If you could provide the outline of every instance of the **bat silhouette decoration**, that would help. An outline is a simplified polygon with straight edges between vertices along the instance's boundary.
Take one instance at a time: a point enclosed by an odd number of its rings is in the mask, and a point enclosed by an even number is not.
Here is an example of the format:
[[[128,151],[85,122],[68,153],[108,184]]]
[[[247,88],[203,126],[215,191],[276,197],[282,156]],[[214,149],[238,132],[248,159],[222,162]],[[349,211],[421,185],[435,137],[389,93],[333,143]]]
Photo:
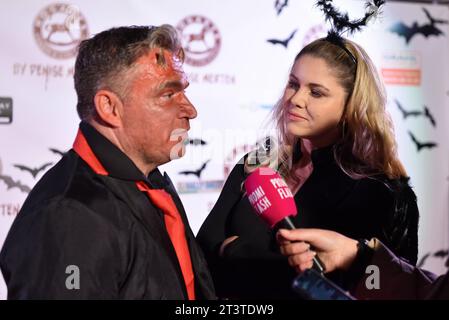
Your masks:
[[[439,250],[433,253],[426,253],[420,260],[417,265],[418,268],[422,268],[429,257],[445,258],[449,256],[449,250]],[[444,266],[449,267],[449,259],[447,259]]]
[[[54,148],[49,148],[49,150],[55,154],[60,155],[61,157],[65,155],[67,153]]]
[[[42,171],[43,171],[48,167],[54,163],[49,162],[44,164],[38,168],[30,168],[26,166],[18,164],[16,164],[13,166],[23,171],[26,171],[30,173],[33,177],[34,178]]]
[[[388,30],[399,35],[400,36],[405,38],[407,45],[415,35],[421,34],[426,38],[432,36],[439,36],[445,34],[442,30],[436,27],[436,24],[448,24],[449,21],[445,20],[438,20],[432,17],[426,8],[422,8],[425,14],[429,20],[429,23],[420,25],[415,21],[410,27],[403,23],[399,22],[394,25]]]
[[[199,180],[200,178],[202,173],[206,167],[209,161],[211,160],[206,160],[208,161],[204,162],[200,168],[196,170],[188,170],[179,172],[179,174],[186,175],[187,175],[191,174],[197,176]]]
[[[10,189],[17,188],[21,191],[27,193],[31,192],[31,188],[23,184],[19,181],[17,181],[13,180],[10,176],[2,175],[0,175],[0,180],[4,182],[6,185],[8,190]]]
[[[428,118],[431,123],[433,127],[436,127],[436,122],[432,114],[431,114],[429,109],[425,106],[424,107],[424,111],[423,115]]]
[[[185,142],[186,146],[187,144],[195,146],[202,145],[206,145],[207,143],[207,142],[203,140],[198,138],[193,138],[195,139],[186,139]]]
[[[288,4],[288,0],[275,0],[275,2],[274,6],[278,16],[279,15],[283,10]]]
[[[269,39],[266,41],[274,45],[278,44],[284,46],[286,48],[287,48],[289,43],[292,39],[297,31],[297,29],[295,29],[290,35],[287,39],[283,40],[275,39]]]
[[[431,142],[422,142],[418,141],[411,131],[408,131],[408,133],[412,140],[415,144],[417,148],[418,153],[419,151],[420,153],[421,149],[428,148],[430,149],[436,147],[437,145],[437,143]]]
[[[404,109],[404,108],[398,100],[394,100],[404,119],[405,119],[412,116],[423,116],[429,119],[433,127],[436,127],[436,122],[432,114],[431,114],[429,109],[425,106],[423,111],[415,110],[408,110]]]
[[[395,102],[398,108],[402,114],[404,119],[411,116],[419,116],[423,115],[423,112],[421,111],[416,110],[412,111],[405,110],[401,104],[398,100],[395,100]]]

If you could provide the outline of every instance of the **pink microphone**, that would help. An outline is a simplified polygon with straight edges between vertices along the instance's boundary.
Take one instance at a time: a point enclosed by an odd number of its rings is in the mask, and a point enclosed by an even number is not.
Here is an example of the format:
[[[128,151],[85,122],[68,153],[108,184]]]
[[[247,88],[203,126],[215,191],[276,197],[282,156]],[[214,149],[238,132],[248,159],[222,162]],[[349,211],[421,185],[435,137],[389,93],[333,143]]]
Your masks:
[[[297,208],[291,191],[280,175],[272,169],[268,167],[262,167],[257,169],[249,175],[245,181],[245,188],[248,196],[248,200],[258,216],[264,220],[271,228],[273,228],[286,217],[297,215]]]
[[[289,229],[293,229],[297,228],[291,218],[297,215],[297,207],[290,189],[286,183],[280,175],[272,169],[268,167],[260,167],[251,173],[245,180],[245,187],[248,199],[256,214],[269,225],[272,229],[277,230],[281,228]],[[324,270],[323,265],[316,256],[312,267],[319,272],[323,274]]]

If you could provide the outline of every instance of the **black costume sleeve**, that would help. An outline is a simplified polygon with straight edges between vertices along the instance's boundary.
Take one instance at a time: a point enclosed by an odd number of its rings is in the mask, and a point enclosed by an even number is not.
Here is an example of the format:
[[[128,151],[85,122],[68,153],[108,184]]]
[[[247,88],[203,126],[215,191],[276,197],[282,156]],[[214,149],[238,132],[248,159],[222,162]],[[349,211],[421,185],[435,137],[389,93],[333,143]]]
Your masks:
[[[379,274],[379,290],[373,289],[369,290],[366,285],[366,281],[370,274],[364,274],[357,283],[351,293],[359,299],[370,299],[368,300],[381,299],[383,300],[390,299],[396,300],[401,299],[449,299],[449,272],[439,277],[427,271],[412,266],[399,258],[377,239],[370,240],[374,245],[374,252],[368,264],[378,266]]]
[[[5,280],[8,284],[8,299],[113,299],[118,298],[120,282],[119,275],[123,275],[124,262],[119,244],[118,230],[109,227],[102,217],[96,214],[86,207],[73,200],[54,200],[37,211],[33,211],[23,216],[18,216],[19,223],[15,222],[16,228],[13,237],[9,238],[2,253],[0,262]],[[68,266],[75,266],[79,271],[79,288],[74,287],[76,281],[70,277],[75,275],[75,270]]]
[[[259,221],[259,219],[253,212],[247,199],[240,189],[245,177],[244,168],[242,161],[234,167],[227,180],[216,204],[198,232],[197,239],[206,256],[213,279],[218,297],[235,299],[240,298],[260,298],[273,297],[273,292],[285,292],[285,288],[290,287],[291,281],[295,274],[294,270],[289,266],[286,258],[278,253],[278,248],[274,236],[269,228]],[[241,231],[236,234],[228,234],[230,217],[234,214],[242,214],[239,227]],[[222,256],[219,255],[219,249],[224,240],[237,234],[237,239],[227,245]],[[269,237],[276,249],[271,252],[260,243],[267,243],[259,238],[262,236]],[[291,294],[277,298],[292,298]]]
[[[412,265],[416,265],[418,254],[418,233],[419,213],[416,196],[412,189],[408,183],[408,179],[402,178],[391,183],[391,188],[394,193],[394,204],[391,209],[388,221],[387,226],[384,230],[384,239],[380,239],[397,255],[406,260]]]
[[[243,164],[237,164],[233,169],[227,179],[219,197],[214,207],[203,223],[197,235],[197,239],[201,246],[205,254],[209,257],[217,255],[222,242],[231,235],[226,234],[226,223],[229,213],[231,213],[233,208],[240,200],[242,196],[241,185],[244,180],[244,168]]]
[[[352,203],[361,202],[365,203],[359,207],[366,207],[365,212],[359,212],[358,216],[354,216],[350,219],[357,228],[349,226],[348,231],[342,233],[355,239],[376,237],[392,250],[394,254],[401,257],[406,260],[411,264],[415,265],[417,261],[418,249],[418,226],[419,214],[416,197],[406,178],[394,180],[379,177],[377,178],[367,178],[360,180],[352,193]]]

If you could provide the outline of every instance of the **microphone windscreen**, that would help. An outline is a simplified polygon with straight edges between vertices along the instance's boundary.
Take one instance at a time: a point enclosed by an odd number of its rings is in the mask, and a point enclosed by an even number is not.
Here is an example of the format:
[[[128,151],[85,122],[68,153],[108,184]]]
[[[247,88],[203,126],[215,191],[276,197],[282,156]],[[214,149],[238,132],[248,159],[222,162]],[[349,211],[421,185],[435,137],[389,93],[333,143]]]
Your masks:
[[[291,191],[286,183],[279,174],[269,167],[259,167],[249,175],[245,181],[245,187],[249,202],[255,211],[257,215],[261,218],[272,228],[280,221],[289,216],[296,216],[297,210],[295,202]]]

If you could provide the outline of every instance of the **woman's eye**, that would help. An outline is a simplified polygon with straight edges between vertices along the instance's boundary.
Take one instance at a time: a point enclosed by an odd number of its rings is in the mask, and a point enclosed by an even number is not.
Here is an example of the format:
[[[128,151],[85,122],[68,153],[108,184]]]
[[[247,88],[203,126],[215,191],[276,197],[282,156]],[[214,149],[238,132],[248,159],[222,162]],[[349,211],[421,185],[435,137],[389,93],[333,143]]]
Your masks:
[[[322,97],[323,95],[322,96],[321,92],[314,90],[312,90],[311,93],[312,96],[316,98]]]
[[[299,87],[298,83],[297,83],[293,81],[289,81],[287,86],[289,87],[287,88],[298,89]]]

